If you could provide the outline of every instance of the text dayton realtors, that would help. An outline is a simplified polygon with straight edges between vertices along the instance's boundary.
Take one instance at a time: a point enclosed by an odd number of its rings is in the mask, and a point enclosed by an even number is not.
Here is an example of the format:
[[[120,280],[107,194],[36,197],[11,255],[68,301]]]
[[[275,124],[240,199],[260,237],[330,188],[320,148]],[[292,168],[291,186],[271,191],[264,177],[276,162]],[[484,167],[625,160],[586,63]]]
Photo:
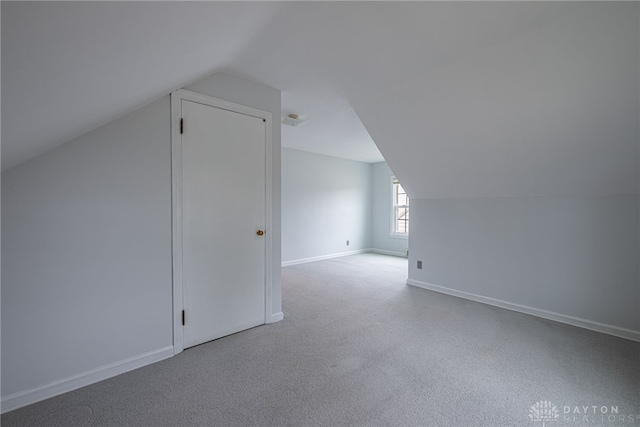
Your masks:
[[[640,415],[631,415],[619,414],[619,406],[603,406],[594,405],[590,406],[563,406],[562,409],[563,417],[564,421],[587,421],[616,422],[631,423],[640,421]]]

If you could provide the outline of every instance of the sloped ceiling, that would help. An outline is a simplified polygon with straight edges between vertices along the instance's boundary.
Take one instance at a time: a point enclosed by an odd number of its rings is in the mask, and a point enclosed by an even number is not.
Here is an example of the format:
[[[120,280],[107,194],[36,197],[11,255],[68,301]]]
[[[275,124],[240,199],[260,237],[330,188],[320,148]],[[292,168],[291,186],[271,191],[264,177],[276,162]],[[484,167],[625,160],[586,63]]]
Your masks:
[[[284,114],[295,111],[308,121],[295,128],[283,127],[283,146],[369,162],[382,161],[382,153],[414,197],[450,197],[638,192],[638,4],[525,2],[520,3],[450,2],[44,2],[2,2],[2,166],[7,169],[216,71],[226,71],[282,90]]]
[[[268,3],[250,3],[92,2],[2,2],[2,169],[9,168],[155,100],[232,62],[251,42],[278,9],[279,5]]]
[[[355,107],[359,116],[413,198],[450,197],[548,196],[630,194],[638,193],[640,174],[639,164],[640,42],[638,3],[594,3],[558,18],[552,23],[477,52],[461,61],[409,80],[390,89],[373,103]]]

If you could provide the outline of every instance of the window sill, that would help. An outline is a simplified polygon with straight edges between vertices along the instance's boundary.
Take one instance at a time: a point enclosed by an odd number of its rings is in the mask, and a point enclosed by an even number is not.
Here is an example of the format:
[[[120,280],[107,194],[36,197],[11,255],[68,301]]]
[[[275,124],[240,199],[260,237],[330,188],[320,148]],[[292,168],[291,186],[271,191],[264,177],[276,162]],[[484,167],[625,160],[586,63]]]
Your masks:
[[[408,233],[390,233],[389,236],[390,238],[405,239],[405,240],[408,239]]]

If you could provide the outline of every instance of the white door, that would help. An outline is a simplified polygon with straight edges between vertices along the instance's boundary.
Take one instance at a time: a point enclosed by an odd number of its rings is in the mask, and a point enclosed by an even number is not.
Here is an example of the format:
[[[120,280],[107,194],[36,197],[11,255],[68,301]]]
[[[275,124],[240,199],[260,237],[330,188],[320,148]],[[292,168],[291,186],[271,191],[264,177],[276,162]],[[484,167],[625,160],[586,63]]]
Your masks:
[[[265,183],[266,127],[263,119],[182,99],[181,106],[184,128],[182,136],[183,294],[184,322],[184,349],[265,323],[265,263],[266,239],[259,233],[265,228]]]

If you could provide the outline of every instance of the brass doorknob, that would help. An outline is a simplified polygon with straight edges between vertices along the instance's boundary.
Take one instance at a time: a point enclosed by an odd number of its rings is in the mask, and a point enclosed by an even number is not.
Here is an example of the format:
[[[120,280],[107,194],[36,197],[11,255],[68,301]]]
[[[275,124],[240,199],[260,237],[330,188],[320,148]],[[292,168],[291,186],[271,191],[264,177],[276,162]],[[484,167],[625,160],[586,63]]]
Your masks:
[[[264,231],[262,230],[258,230],[257,233],[257,235],[261,236],[264,235]]]

